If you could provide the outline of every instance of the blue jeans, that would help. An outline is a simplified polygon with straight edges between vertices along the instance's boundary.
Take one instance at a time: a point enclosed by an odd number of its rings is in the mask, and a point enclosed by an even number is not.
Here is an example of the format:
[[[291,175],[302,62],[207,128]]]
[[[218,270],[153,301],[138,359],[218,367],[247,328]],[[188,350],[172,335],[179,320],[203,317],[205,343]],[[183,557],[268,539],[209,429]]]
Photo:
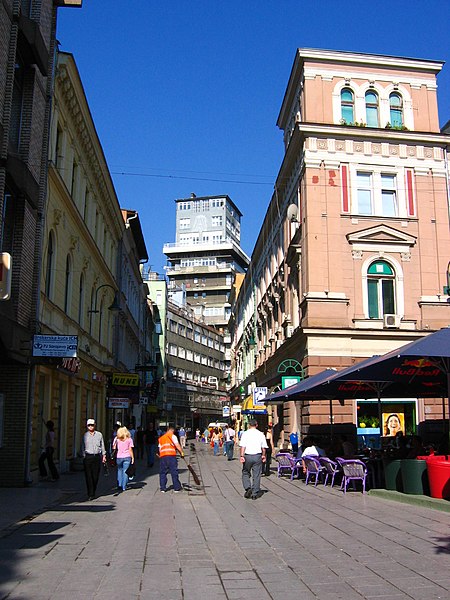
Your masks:
[[[214,442],[214,456],[218,455],[219,453],[219,442],[217,441],[218,442]]]
[[[164,456],[160,458],[160,490],[166,490],[167,480],[167,476],[169,472],[172,479],[173,487],[174,491],[178,491],[182,489],[182,487],[178,477],[178,469],[177,460],[176,456]]]
[[[227,455],[228,460],[232,460],[233,459],[234,447],[234,441],[232,440],[225,442],[226,455]]]
[[[126,457],[124,458],[116,458],[117,466],[117,475],[118,487],[125,491],[128,481],[128,475],[125,473],[131,463],[131,457]]]
[[[147,456],[147,466],[151,467],[154,463],[155,457],[156,445],[154,444],[150,444],[146,446]]]

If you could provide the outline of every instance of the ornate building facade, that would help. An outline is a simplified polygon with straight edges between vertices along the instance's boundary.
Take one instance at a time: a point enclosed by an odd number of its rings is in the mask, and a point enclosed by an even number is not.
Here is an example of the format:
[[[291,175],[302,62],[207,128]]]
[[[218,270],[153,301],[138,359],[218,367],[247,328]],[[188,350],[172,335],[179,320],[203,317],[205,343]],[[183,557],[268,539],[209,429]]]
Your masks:
[[[249,267],[234,308],[234,385],[281,387],[283,364],[298,365],[301,376],[312,375],[330,366],[339,369],[376,354],[382,354],[448,324],[450,313],[447,274],[450,246],[446,151],[450,138],[439,131],[436,78],[443,65],[438,61],[318,50],[298,49],[277,123],[284,135],[285,155]],[[291,402],[273,414],[282,438],[295,429],[304,433],[316,426],[329,427],[328,402],[315,402],[297,406]],[[441,399],[435,402],[412,399],[395,405],[404,412],[408,431],[414,432],[423,421],[441,417]],[[334,423],[353,432],[359,421],[359,411],[372,412],[369,404],[349,401],[335,410]]]

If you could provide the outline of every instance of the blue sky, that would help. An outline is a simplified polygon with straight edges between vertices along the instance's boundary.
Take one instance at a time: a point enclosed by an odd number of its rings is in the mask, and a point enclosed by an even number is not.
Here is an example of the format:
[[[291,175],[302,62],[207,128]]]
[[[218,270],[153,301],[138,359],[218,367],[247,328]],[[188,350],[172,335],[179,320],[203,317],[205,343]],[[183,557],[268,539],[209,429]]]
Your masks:
[[[84,0],[82,9],[59,9],[58,36],[61,50],[74,54],[98,133],[105,152],[121,206],[139,211],[152,270],[162,273],[165,260],[162,250],[163,243],[175,241],[175,199],[190,196],[228,194],[242,212],[242,247],[250,255],[263,220],[283,155],[282,133],[275,125],[296,51],[298,46],[415,57],[448,61],[438,78],[439,113],[441,126],[450,119],[450,0],[411,1],[317,0],[173,0],[167,3],[156,0]]]

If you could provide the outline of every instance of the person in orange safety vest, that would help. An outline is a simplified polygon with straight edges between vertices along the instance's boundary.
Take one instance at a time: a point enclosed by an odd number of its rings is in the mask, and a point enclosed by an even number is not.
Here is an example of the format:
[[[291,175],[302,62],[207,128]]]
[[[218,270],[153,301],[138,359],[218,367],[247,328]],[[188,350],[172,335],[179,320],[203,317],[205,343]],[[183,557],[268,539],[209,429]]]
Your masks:
[[[167,427],[167,432],[160,436],[158,441],[160,464],[160,491],[163,493],[167,492],[166,486],[168,472],[171,475],[174,493],[182,491],[182,487],[178,475],[177,450],[181,456],[184,457],[183,451],[175,434],[175,426],[171,424]]]

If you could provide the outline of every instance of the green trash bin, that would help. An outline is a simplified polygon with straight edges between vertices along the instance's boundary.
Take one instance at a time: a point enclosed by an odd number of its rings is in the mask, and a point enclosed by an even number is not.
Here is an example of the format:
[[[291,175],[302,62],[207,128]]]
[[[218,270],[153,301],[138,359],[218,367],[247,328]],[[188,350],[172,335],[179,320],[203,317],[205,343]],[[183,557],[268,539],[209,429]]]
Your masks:
[[[403,492],[407,494],[425,495],[429,495],[429,486],[428,479],[427,464],[425,460],[411,459],[403,459],[401,462],[401,475],[403,487]]]
[[[384,470],[385,486],[387,490],[390,490],[402,492],[403,490],[403,485],[401,473],[402,459],[383,459]]]

